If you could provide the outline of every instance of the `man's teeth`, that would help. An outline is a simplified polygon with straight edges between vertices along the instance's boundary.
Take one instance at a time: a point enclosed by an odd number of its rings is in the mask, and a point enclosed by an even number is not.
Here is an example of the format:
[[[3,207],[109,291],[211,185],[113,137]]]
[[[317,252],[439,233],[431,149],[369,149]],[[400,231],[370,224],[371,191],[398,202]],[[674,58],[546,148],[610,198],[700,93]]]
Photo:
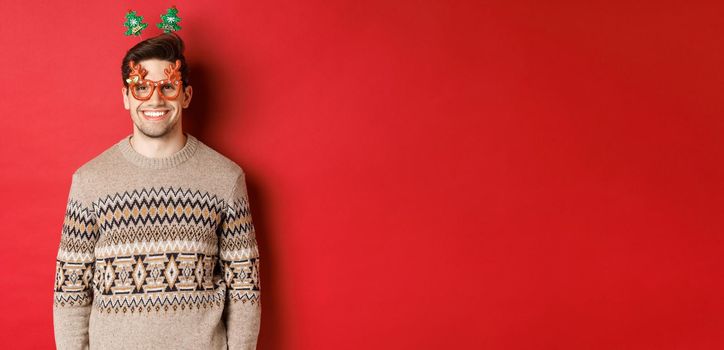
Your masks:
[[[158,117],[165,114],[166,113],[165,111],[161,112],[157,112],[143,111],[144,115],[152,117]]]

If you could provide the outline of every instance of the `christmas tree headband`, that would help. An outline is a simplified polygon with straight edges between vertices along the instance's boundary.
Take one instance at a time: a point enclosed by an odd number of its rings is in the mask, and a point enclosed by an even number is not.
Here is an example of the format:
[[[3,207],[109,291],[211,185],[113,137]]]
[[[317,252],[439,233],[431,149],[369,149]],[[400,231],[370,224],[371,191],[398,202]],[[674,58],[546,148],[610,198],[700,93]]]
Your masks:
[[[182,20],[177,15],[178,11],[176,7],[174,6],[168,8],[165,14],[160,15],[162,21],[156,25],[166,33],[180,30],[182,28],[177,24]],[[126,20],[124,24],[127,28],[126,32],[124,34],[127,36],[135,35],[140,37],[141,32],[149,25],[143,22],[143,16],[136,15],[136,11],[129,10],[125,16]]]

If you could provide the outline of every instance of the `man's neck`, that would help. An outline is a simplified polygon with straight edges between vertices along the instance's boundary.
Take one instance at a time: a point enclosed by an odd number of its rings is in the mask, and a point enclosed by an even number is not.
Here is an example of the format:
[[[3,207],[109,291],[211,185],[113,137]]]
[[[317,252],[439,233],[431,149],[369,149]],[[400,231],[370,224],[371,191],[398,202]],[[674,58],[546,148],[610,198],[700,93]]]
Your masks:
[[[170,156],[182,149],[186,144],[188,136],[180,129],[177,131],[171,132],[161,137],[156,138],[148,137],[139,131],[134,129],[134,132],[129,141],[134,150],[144,156],[151,158],[160,158]]]

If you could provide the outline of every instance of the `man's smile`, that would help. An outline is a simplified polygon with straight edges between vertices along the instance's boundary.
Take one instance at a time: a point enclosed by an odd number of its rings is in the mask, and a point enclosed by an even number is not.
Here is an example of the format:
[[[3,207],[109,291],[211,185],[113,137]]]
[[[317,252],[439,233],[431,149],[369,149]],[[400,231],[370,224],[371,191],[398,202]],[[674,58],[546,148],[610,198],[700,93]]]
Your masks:
[[[152,110],[142,110],[141,113],[145,119],[155,121],[161,120],[165,118],[170,114],[170,110],[166,109],[156,109]]]

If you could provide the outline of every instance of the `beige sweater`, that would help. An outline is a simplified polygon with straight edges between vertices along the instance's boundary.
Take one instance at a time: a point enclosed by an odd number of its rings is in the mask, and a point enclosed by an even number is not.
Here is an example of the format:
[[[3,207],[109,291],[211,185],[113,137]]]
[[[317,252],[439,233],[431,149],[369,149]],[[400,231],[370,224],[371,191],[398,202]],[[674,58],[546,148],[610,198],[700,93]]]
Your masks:
[[[259,255],[250,210],[244,172],[241,167],[186,132],[187,141],[184,147],[173,155],[162,158],[147,158],[131,148],[129,135],[77,169],[73,175],[57,255],[53,312],[56,345],[58,349],[255,349],[260,326],[261,307],[260,300]]]

